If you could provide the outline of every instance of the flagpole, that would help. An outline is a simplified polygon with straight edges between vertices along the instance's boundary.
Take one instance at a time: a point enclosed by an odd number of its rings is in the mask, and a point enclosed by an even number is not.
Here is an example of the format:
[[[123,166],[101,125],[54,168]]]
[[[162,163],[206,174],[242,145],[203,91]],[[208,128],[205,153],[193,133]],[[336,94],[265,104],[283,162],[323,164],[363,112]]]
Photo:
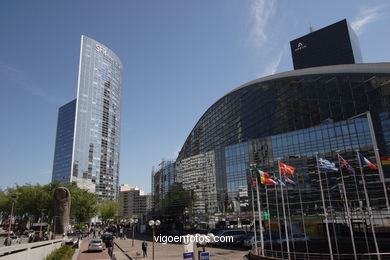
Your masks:
[[[379,151],[376,140],[376,138],[373,125],[371,114],[370,112],[367,112],[367,116],[370,132],[371,137],[373,145],[375,155],[377,163],[379,173],[379,177],[383,187],[385,198],[386,206],[388,211],[389,217],[390,215],[390,208],[389,201],[387,193],[383,170],[380,158]]]
[[[258,255],[259,252],[258,251],[257,245],[256,224],[256,219],[254,203],[254,194],[253,196],[254,191],[252,190],[254,190],[252,185],[253,175],[253,171],[254,170],[250,169],[251,181],[251,189],[252,205],[252,210],[254,222],[254,231],[255,247],[255,251]]]
[[[285,232],[287,247],[288,258],[289,260],[291,259],[289,243],[288,231],[287,220],[285,209],[284,199],[283,188],[282,182],[280,186],[281,191],[282,201],[283,212],[285,228]],[[278,165],[280,181],[281,183],[281,178],[280,162],[278,159]]]
[[[362,207],[360,205],[361,200],[360,195],[356,172],[353,176],[354,186],[355,184],[355,189],[358,201],[358,210],[360,213],[361,218],[362,222],[366,223],[366,215],[363,211]],[[367,251],[369,254],[370,250],[367,235],[367,231],[366,224],[363,228],[365,240]],[[371,255],[369,255],[369,259],[371,259]],[[359,224],[359,228],[360,230],[360,226]]]
[[[352,218],[349,207],[349,205],[346,190],[345,186],[344,177],[340,161],[340,157],[339,153],[337,153],[338,157],[339,167],[341,176],[343,191],[347,214],[347,218],[350,231],[352,244],[354,256],[354,259],[357,260],[357,254],[356,250],[354,234],[352,224],[351,218]]]
[[[278,195],[276,185],[275,186],[275,197],[277,213],[278,226],[279,232],[279,237],[281,240],[282,236],[281,229],[280,216],[279,212]],[[281,249],[283,255],[284,250],[283,249],[283,244],[281,244]],[[279,185],[282,185],[280,182]]]
[[[291,213],[290,209],[289,202],[288,187],[286,185],[286,197],[287,207],[289,219],[290,228],[290,232],[292,240],[292,244],[293,248],[294,256],[296,256],[295,247],[295,243],[293,237],[292,224],[291,217]],[[286,183],[286,180],[285,181]]]
[[[362,180],[363,188],[365,195],[366,203],[368,210],[369,214],[370,224],[374,240],[375,247],[378,258],[378,259],[382,259],[381,258],[377,242],[375,229],[374,227],[372,210],[370,205],[369,196],[368,196],[366,184],[363,171],[362,163],[361,163],[359,151],[357,149],[356,154],[357,152],[357,157],[359,164],[360,171]]]
[[[256,187],[257,203],[258,207],[259,223],[259,229],[261,245],[261,255],[264,256],[264,248],[263,231],[262,221],[261,210],[261,203],[259,193],[259,178],[256,177]]]
[[[305,240],[306,252],[308,255],[307,255],[309,259],[310,259],[308,247],[307,237],[305,224],[304,215],[303,203],[302,201],[301,192],[299,184],[299,178],[298,180],[298,191],[300,202],[301,213],[302,221],[303,231],[305,236]]]
[[[332,201],[330,193],[329,182],[329,177],[330,176],[326,175],[326,186],[328,197],[329,205],[331,210],[330,211],[330,217],[332,220],[332,228],[335,242],[336,248],[337,259],[340,259],[340,253],[339,249],[338,242],[335,225],[334,223],[335,218],[333,213],[334,211],[333,204],[332,206]]]
[[[270,243],[271,249],[272,252],[273,250],[272,240],[271,231],[270,214],[269,204],[268,193],[267,185],[265,185],[266,199],[267,208],[268,216],[268,230]]]
[[[328,225],[328,219],[326,207],[323,190],[322,183],[321,175],[319,166],[318,161],[318,154],[316,154],[316,160],[318,173],[319,179],[320,188],[322,200],[323,208],[325,219],[325,225],[326,227],[328,244],[330,255],[331,260],[333,260],[333,253],[332,246],[330,238],[330,233]]]

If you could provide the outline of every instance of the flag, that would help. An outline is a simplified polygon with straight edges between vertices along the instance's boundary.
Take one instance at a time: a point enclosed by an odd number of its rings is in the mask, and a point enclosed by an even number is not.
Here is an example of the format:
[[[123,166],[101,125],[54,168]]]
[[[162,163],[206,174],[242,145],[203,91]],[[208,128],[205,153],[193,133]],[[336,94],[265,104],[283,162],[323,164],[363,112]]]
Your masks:
[[[252,187],[256,187],[256,184],[251,174],[250,177]]]
[[[350,164],[339,155],[340,164],[340,168],[341,168],[345,167],[348,171],[354,174],[355,174],[355,171]]]
[[[285,177],[285,183],[287,184],[291,184],[295,185],[295,182],[286,176]]]
[[[281,162],[279,162],[280,173],[282,174],[286,174],[287,173],[293,175],[294,175],[295,168],[289,165],[285,164]]]
[[[384,156],[380,156],[381,164],[384,165],[390,165],[390,157]]]
[[[265,182],[266,185],[276,185],[277,184],[276,181],[271,178],[268,178]]]
[[[334,171],[338,171],[338,169],[335,165],[335,164],[329,161],[319,157],[318,160],[320,170],[327,170]]]
[[[276,184],[276,185],[280,185],[285,186],[285,182],[284,184],[282,181],[277,178],[274,179],[274,180]]]
[[[261,171],[262,170],[258,170],[258,172],[260,176],[260,183],[263,184],[267,184],[267,182],[270,178],[270,177],[269,173]]]
[[[372,163],[361,154],[359,152],[360,161],[362,166],[368,165],[371,169],[375,170],[377,169],[376,165]]]

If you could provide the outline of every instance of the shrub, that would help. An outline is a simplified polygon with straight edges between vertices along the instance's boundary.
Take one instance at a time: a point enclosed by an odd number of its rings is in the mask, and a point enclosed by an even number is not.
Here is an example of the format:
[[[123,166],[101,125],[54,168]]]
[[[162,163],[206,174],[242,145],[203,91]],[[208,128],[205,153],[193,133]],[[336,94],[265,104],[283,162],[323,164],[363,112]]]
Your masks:
[[[75,251],[76,250],[67,245],[65,245],[52,252],[46,259],[47,260],[71,260],[73,255]]]

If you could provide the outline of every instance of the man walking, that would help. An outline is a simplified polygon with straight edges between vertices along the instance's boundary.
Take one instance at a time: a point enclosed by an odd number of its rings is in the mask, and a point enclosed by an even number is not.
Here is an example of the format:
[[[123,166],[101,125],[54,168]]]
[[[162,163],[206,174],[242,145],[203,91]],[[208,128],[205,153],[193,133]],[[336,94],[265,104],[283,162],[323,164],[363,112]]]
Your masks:
[[[143,257],[147,257],[147,247],[148,245],[145,240],[144,242],[143,240],[142,245]]]

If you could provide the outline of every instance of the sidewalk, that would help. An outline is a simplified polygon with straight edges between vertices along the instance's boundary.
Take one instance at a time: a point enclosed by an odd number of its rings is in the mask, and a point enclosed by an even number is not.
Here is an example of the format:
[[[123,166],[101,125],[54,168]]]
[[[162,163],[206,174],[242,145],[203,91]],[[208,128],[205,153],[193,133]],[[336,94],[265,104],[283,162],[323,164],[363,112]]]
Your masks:
[[[139,238],[134,239],[134,247],[132,247],[132,239],[128,239],[124,240],[116,239],[115,241],[133,260],[148,259],[152,259],[153,249],[153,242],[146,240],[147,238],[152,239],[146,236],[138,235]],[[165,244],[155,243],[155,260],[162,260],[183,259],[183,245],[179,244]],[[243,256],[249,251],[245,250],[241,250],[224,248],[206,248],[206,251],[209,251],[211,255],[211,259],[216,260],[222,260],[243,259]],[[142,256],[142,250],[141,246],[143,241],[141,238],[144,238],[148,244],[147,252],[148,256],[144,258]],[[197,252],[195,252],[195,259],[197,259]],[[119,248],[115,251],[118,252]]]

